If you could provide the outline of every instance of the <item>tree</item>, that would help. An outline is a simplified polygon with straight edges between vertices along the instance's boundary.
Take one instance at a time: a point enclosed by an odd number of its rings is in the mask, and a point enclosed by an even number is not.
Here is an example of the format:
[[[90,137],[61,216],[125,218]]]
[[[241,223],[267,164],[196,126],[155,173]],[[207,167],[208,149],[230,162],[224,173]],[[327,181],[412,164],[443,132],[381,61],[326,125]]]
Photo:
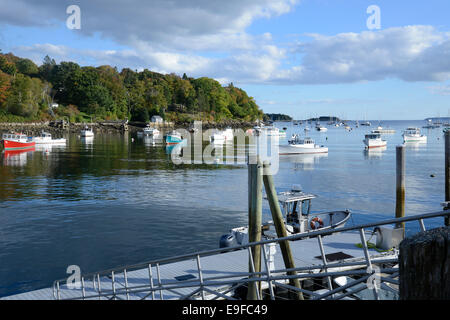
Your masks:
[[[28,59],[20,59],[20,60],[16,62],[17,71],[23,74],[31,76],[36,76],[39,72],[39,70],[36,64],[35,63]]]

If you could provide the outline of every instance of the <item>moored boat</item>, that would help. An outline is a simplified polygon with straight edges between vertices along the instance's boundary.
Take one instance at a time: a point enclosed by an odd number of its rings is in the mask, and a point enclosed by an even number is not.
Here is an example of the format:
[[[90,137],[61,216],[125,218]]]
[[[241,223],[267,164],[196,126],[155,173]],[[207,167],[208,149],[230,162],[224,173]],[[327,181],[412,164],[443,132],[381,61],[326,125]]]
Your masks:
[[[410,142],[427,142],[427,136],[421,134],[421,133],[419,128],[409,127],[403,132],[402,136],[405,143]]]
[[[31,139],[33,138],[28,137],[24,134],[20,133],[6,133],[2,135],[2,139],[3,145],[5,150],[22,150],[27,149],[34,148],[36,143]]]
[[[298,134],[293,134],[291,138],[288,142],[288,145],[279,145],[279,155],[301,154],[324,153],[328,153],[328,148],[322,145],[317,145],[313,139],[306,137],[303,140]]]
[[[93,129],[88,127],[87,125],[80,133],[81,137],[93,137],[94,135]]]
[[[373,148],[378,148],[385,147],[387,146],[387,142],[388,141],[381,139],[381,134],[379,133],[372,133],[374,132],[367,134],[366,133],[365,138],[363,141],[366,146],[366,148],[370,149]]]
[[[42,131],[41,135],[37,137],[34,137],[33,140],[36,144],[66,144],[66,139],[63,138],[59,139],[53,139],[51,134],[47,132]]]
[[[166,145],[174,145],[179,143],[183,141],[182,137],[179,132],[173,131],[168,134],[167,135],[165,139],[166,143]]]
[[[278,199],[282,212],[287,235],[302,234],[318,230],[340,228],[344,227],[351,215],[350,210],[315,213],[311,213],[311,202],[316,196],[312,194],[308,194],[296,189],[285,192],[278,193]],[[227,247],[239,245],[244,245],[248,243],[248,227],[239,227],[230,230],[230,233],[222,236],[220,240],[220,247]],[[273,221],[268,221],[262,225],[262,237],[266,239],[272,239],[277,238],[276,230]]]

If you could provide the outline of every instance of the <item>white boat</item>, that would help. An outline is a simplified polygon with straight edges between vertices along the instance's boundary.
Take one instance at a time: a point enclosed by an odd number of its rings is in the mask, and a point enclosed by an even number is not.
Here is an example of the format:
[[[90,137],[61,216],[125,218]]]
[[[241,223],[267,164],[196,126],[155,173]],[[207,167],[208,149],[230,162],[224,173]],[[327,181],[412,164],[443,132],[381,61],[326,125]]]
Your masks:
[[[316,126],[316,130],[322,132],[327,132],[328,130],[327,128],[323,126],[319,123],[317,123]]]
[[[85,129],[81,130],[80,134],[82,138],[83,137],[93,137],[94,135],[93,129],[92,128],[88,128],[88,126],[86,126]]]
[[[160,134],[160,131],[158,129],[150,127],[151,126],[147,126],[147,127],[143,129],[143,134],[146,136],[155,136]]]
[[[317,145],[314,140],[308,137],[301,139],[299,135],[293,134],[290,140],[288,141],[289,145],[279,145],[279,155],[303,154],[324,153],[328,153],[328,148],[322,145]]]
[[[317,197],[315,195],[303,193],[301,190],[292,190],[278,193],[278,200],[282,211],[285,225],[288,236],[295,234],[303,234],[318,230],[332,229],[344,227],[351,215],[350,210],[318,213],[311,213],[311,200]],[[239,227],[230,230],[230,233],[222,236],[220,240],[220,247],[227,247],[239,245],[244,245],[248,243],[248,227]],[[268,221],[262,225],[262,234],[263,240],[278,238],[273,221]]]
[[[378,126],[377,129],[372,130],[372,133],[389,134],[393,134],[397,131],[393,129],[388,129],[381,127],[383,126]]]
[[[210,137],[210,142],[218,143],[220,142],[224,142],[226,139],[223,133],[224,132],[214,132]]]
[[[233,140],[234,136],[233,129],[231,128],[226,128],[222,133],[223,137],[224,135],[225,140],[226,140],[230,141]]]
[[[409,127],[403,132],[402,136],[405,143],[410,142],[427,142],[427,136],[421,134],[421,133],[419,128]]]
[[[377,148],[386,147],[387,145],[387,141],[382,139],[381,138],[381,134],[379,133],[370,133],[365,135],[365,139],[363,141],[366,146],[366,148],[370,149],[371,148]]]
[[[52,139],[52,135],[50,133],[42,131],[41,135],[37,137],[34,137],[33,140],[36,144],[66,144],[66,139],[63,138],[59,139]]]

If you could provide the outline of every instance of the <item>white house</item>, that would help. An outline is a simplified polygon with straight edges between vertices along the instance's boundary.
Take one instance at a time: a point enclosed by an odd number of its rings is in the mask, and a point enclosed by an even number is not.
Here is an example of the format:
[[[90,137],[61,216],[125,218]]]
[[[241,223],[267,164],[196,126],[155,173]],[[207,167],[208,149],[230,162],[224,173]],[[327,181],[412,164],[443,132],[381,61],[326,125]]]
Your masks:
[[[156,123],[162,123],[164,122],[162,117],[160,116],[154,115],[153,117],[152,115],[151,122]]]

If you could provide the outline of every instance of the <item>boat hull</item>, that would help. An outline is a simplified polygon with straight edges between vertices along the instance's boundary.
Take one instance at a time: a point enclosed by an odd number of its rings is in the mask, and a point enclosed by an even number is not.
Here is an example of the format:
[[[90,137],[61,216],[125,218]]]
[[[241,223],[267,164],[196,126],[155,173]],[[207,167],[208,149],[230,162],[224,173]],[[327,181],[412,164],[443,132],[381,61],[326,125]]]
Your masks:
[[[387,142],[384,140],[378,141],[380,140],[375,140],[366,141],[368,140],[363,140],[363,141],[365,144],[367,149],[382,148],[387,146]]]
[[[9,140],[3,140],[4,149],[7,150],[23,150],[33,148],[35,147],[35,143],[34,141],[30,142],[20,142]]]
[[[173,145],[178,144],[183,141],[182,140],[180,137],[179,137],[168,135],[166,138],[166,144],[169,145]]]
[[[66,144],[66,139],[44,139],[37,137],[33,139],[36,144]]]
[[[279,155],[286,155],[311,154],[328,153],[328,148],[326,147],[318,147],[310,148],[306,147],[288,146],[279,146]]]
[[[420,137],[414,136],[404,136],[403,139],[405,143],[410,142],[427,142],[427,137],[425,136],[418,136]]]

